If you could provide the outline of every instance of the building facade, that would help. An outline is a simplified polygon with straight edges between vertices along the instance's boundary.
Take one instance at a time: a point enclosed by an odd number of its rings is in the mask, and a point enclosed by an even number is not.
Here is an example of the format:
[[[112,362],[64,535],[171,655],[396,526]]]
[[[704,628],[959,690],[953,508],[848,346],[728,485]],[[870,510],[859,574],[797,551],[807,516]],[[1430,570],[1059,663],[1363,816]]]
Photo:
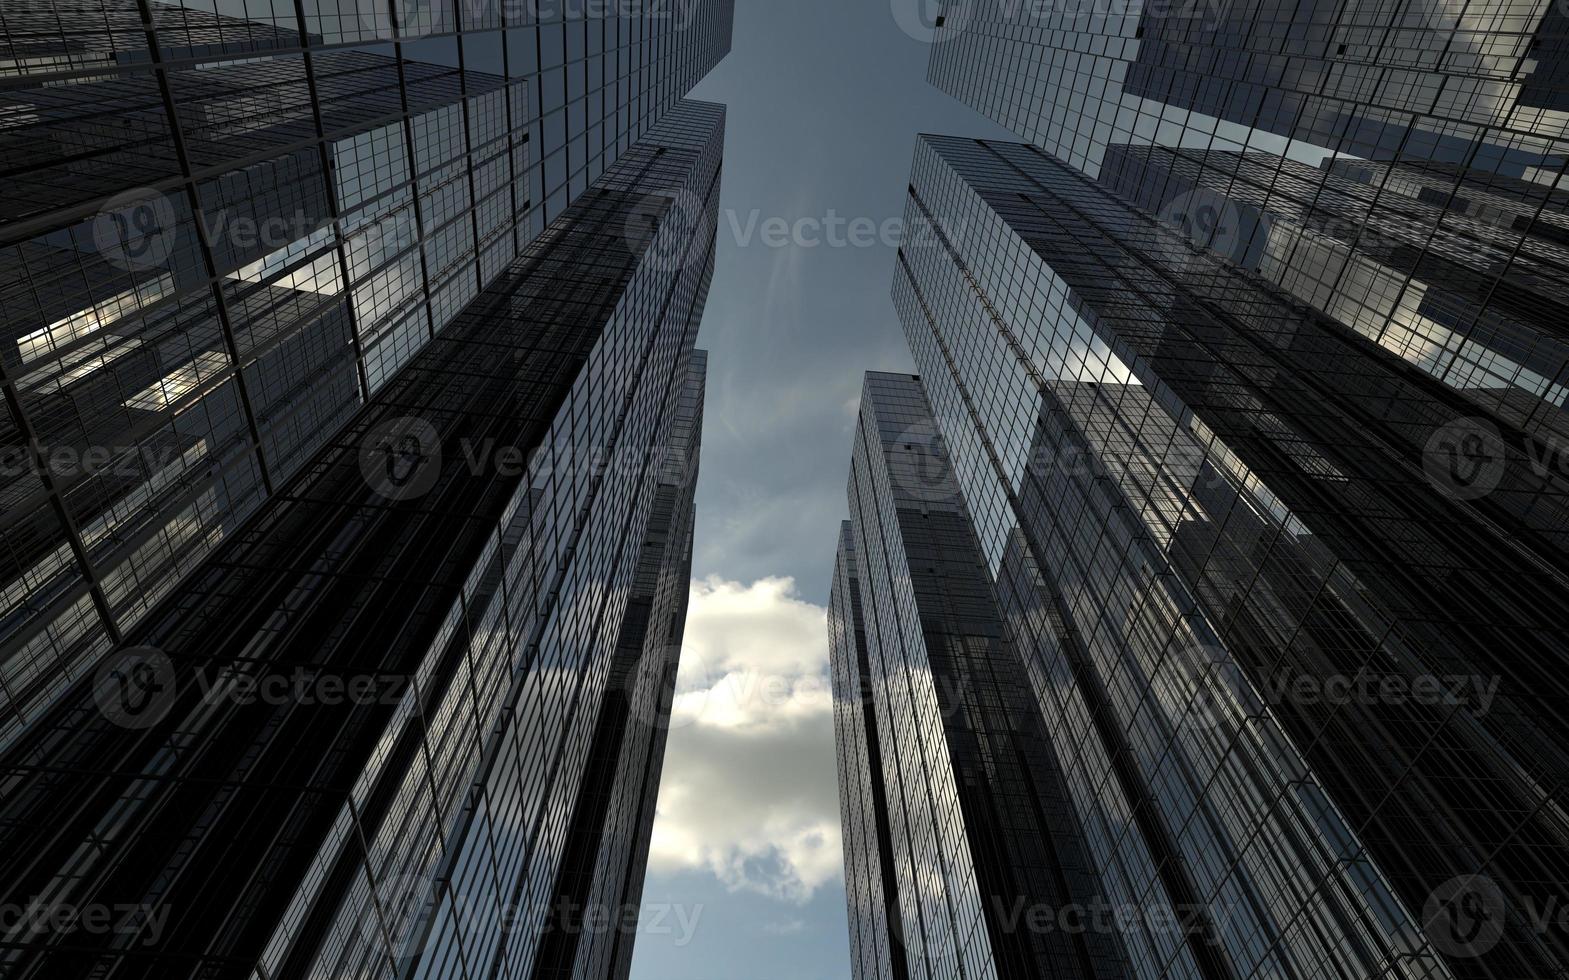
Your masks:
[[[909,973],[889,825],[890,811],[883,773],[866,637],[854,540],[854,524],[845,520],[841,525],[830,596],[828,623],[833,692],[836,756],[844,861],[844,877],[850,932],[851,974],[857,980],[907,980]]]
[[[1039,4],[1010,0],[957,0],[948,4],[937,28],[927,77],[933,84],[1074,166],[1094,172],[1108,144],[1144,142],[1195,145],[1247,141],[1248,131],[1272,137],[1271,150],[1292,139],[1312,148],[1376,160],[1431,160],[1554,184],[1565,163],[1566,117],[1550,92],[1563,71],[1563,15],[1545,0],[1502,0],[1480,9],[1450,0],[1433,0],[1393,8],[1364,0],[1319,0],[1305,5],[1268,0],[1111,5]]]
[[[855,977],[1124,977],[1123,963],[1111,936],[1095,932],[1021,928],[1048,910],[1091,906],[1096,892],[1082,833],[1075,823],[1064,780],[1032,699],[1023,666],[1005,627],[980,547],[919,379],[910,376],[869,373],[863,391],[849,486],[851,520],[842,527],[829,617],[842,807],[845,812],[846,888],[852,916],[852,960]]]
[[[634,16],[552,3],[376,3],[323,0],[267,6],[220,0],[211,11],[155,0],[58,4],[19,0],[0,11],[0,149],[8,193],[0,208],[0,372],[7,453],[0,520],[7,551],[0,622],[0,745],[14,739],[280,490],[383,388],[729,50],[729,0],[640,6]]]
[[[1541,0],[1473,5],[1427,0],[1393,6],[1354,0],[1286,4],[1272,0],[1094,5],[965,0],[948,4],[933,41],[930,81],[1049,153],[1190,232],[1464,393],[1528,426],[1561,426],[1564,358],[1561,299],[1569,279],[1562,242],[1569,219],[1562,177],[1569,153],[1564,113],[1553,90],[1565,71],[1563,11]]]
[[[1275,976],[1523,978],[1561,975],[1569,963],[1569,934],[1541,914],[1569,867],[1569,837],[1557,814],[1569,763],[1563,752],[1561,666],[1569,649],[1559,622],[1569,609],[1564,473],[1540,431],[1464,392],[1246,266],[1246,253],[1221,255],[1127,197],[1034,146],[923,136],[917,149],[893,294],[1010,642],[1022,666],[1093,870],[1093,905],[1116,911],[1105,926],[1129,976],[1231,978]],[[1061,929],[1050,916],[1028,929]]]
[[[503,267],[445,329],[426,341],[238,532],[213,543],[211,557],[124,636],[125,644],[19,732],[3,755],[7,893],[49,912],[9,922],[0,955],[9,976],[626,976],[686,600],[705,356],[692,347],[712,274],[724,115],[722,107],[680,101]],[[106,923],[89,913],[101,907],[130,910]]]
[[[1569,252],[1563,245],[1563,216],[1520,214],[1517,200],[1499,193],[1455,200],[1433,174],[1444,168],[1334,161],[1331,172],[1264,153],[1245,154],[1152,146],[1109,146],[1099,181],[1121,198],[1185,231],[1193,240],[1258,275],[1494,413],[1546,440],[1569,444],[1569,338],[1560,327],[1565,320],[1563,285],[1569,282]]]

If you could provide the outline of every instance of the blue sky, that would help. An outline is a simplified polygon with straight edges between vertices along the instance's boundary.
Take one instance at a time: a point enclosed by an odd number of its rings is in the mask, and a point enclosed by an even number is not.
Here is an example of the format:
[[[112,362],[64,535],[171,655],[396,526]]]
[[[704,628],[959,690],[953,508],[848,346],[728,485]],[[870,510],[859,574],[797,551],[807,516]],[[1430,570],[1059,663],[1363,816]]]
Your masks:
[[[911,370],[911,360],[889,297],[895,248],[880,226],[901,216],[915,138],[920,131],[1008,139],[1008,133],[926,84],[921,0],[737,0],[733,52],[691,95],[729,105],[716,276],[698,341],[711,351],[694,563],[694,599],[687,630],[676,728],[671,734],[633,973],[634,980],[820,980],[849,977],[824,619],[837,524],[844,515],[853,418],[864,370]],[[806,234],[794,243],[781,241],[784,222]]]

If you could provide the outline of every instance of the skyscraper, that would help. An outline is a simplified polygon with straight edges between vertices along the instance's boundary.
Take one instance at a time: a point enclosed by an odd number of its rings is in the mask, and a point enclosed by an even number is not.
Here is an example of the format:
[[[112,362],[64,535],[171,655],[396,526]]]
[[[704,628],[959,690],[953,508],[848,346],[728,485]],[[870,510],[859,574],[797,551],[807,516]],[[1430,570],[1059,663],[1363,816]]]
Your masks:
[[[729,0],[639,5],[629,13],[596,5],[315,0],[291,6],[220,0],[210,12],[160,0],[15,1],[0,10],[0,155],[8,194],[0,205],[0,384],[5,396],[4,541],[0,745],[10,740],[95,665],[312,458],[429,343],[729,50]]]
[[[1539,914],[1569,875],[1569,837],[1557,813],[1565,791],[1565,616],[1569,614],[1568,481],[1551,444],[1258,275],[1224,258],[1035,146],[924,136],[918,146],[893,292],[990,579],[1092,858],[1099,902],[1141,913],[1112,931],[1134,976],[1543,977],[1569,966],[1569,935]],[[1190,930],[1150,924],[1151,909],[1167,909]]]
[[[1551,214],[1521,215],[1514,200],[1499,194],[1455,201],[1431,179],[1433,169],[1336,161],[1333,173],[1264,153],[1237,153],[1151,146],[1109,146],[1099,180],[1120,197],[1184,230],[1192,239],[1280,286],[1292,295],[1528,431],[1569,444],[1569,345],[1560,329],[1567,312],[1562,288],[1569,279],[1569,252],[1564,246],[1565,217]]]
[[[1036,4],[1011,0],[967,0],[946,5],[928,66],[932,83],[1155,214],[1200,233],[1213,245],[1472,397],[1531,426],[1561,424],[1563,353],[1561,298],[1569,278],[1562,230],[1569,225],[1563,174],[1569,155],[1566,118],[1551,90],[1564,71],[1564,16],[1545,0],[1474,5],[1428,0],[1391,5],[1351,0],[1302,4],[1260,0],[1243,3]]]
[[[958,0],[948,5],[937,31],[927,76],[933,84],[1071,164],[1093,172],[1108,144],[1153,141],[1201,146],[1247,141],[1249,130],[1277,137],[1271,149],[1290,139],[1321,149],[1373,160],[1430,160],[1515,176],[1530,174],[1551,185],[1563,169],[1569,136],[1552,82],[1563,73],[1563,16],[1548,0],[1503,0],[1480,8],[1451,0],[1426,0],[1394,6],[1359,0],[1302,4],[1263,0],[1229,4],[1204,0],[1166,4],[1037,4],[1012,0]]]
[[[846,898],[849,913],[851,972],[855,980],[906,980],[910,975],[904,944],[902,919],[889,825],[890,811],[884,780],[859,582],[859,569],[854,542],[854,525],[848,520],[841,523],[828,611],[828,625]]]
[[[685,603],[705,357],[692,348],[713,268],[724,110],[683,101],[650,127],[392,376],[163,602],[126,633],[124,645],[15,735],[1,762],[7,896],[36,912],[7,921],[1,957],[10,976],[625,976]]]
[[[1022,665],[999,613],[990,576],[920,383],[910,376],[870,373],[864,384],[849,487],[851,518],[841,529],[829,618],[842,805],[845,813],[846,887],[852,915],[852,959],[857,980],[927,976],[1124,977],[1112,937],[1094,931],[1023,929],[1045,910],[1089,905],[1096,885],[1053,750],[1043,734]]]

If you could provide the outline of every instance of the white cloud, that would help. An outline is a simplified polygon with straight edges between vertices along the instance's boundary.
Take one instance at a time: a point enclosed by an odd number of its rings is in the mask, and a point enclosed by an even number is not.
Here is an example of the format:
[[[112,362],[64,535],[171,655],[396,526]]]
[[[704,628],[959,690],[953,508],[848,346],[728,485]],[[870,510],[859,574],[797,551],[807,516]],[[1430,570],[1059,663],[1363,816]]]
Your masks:
[[[800,599],[791,578],[762,578],[749,585],[712,577],[692,584],[677,700],[664,768],[650,858],[651,871],[706,870],[732,891],[749,890],[794,903],[806,903],[816,888],[841,876],[841,851],[826,630],[826,609]]]

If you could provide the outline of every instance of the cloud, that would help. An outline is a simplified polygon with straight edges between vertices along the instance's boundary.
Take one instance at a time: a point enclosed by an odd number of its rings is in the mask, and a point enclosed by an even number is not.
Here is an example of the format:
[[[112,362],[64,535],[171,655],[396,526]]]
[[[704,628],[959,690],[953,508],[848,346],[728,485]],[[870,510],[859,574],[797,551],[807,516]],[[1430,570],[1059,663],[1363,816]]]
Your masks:
[[[712,874],[731,891],[750,891],[800,905],[819,887],[841,877],[841,850],[826,631],[826,609],[800,599],[792,579],[769,577],[745,584],[714,577],[693,582],[671,735],[668,743],[650,857],[651,871],[701,870]]]

